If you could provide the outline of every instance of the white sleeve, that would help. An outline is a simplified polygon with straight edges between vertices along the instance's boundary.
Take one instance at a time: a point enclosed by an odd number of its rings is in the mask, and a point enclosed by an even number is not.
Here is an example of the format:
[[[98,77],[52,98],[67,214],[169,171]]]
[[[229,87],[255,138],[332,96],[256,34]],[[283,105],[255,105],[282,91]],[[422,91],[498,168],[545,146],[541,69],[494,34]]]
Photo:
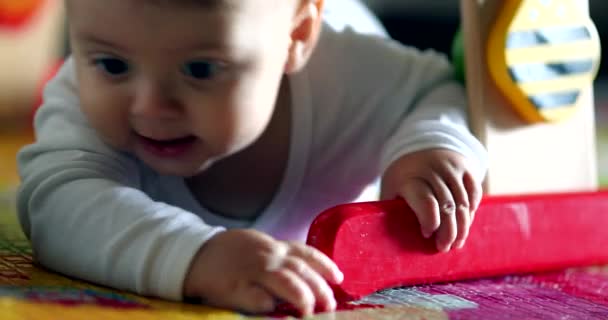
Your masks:
[[[403,155],[424,149],[439,148],[449,149],[460,153],[473,163],[472,169],[477,181],[482,181],[487,169],[487,154],[485,149],[469,130],[467,122],[467,102],[464,88],[455,78],[453,68],[444,55],[431,50],[421,51],[414,48],[404,46],[392,40],[362,36],[353,41],[351,50],[360,54],[359,59],[368,59],[363,70],[355,72],[365,72],[365,76],[359,73],[358,78],[367,79],[361,83],[380,93],[376,100],[379,116],[388,136],[384,143],[380,156],[380,169],[382,173],[394,161]]]
[[[322,141],[315,151],[328,162],[336,159],[344,163],[344,175],[348,177],[354,172],[365,172],[367,178],[373,174],[367,169],[373,166],[373,173],[383,172],[391,163],[404,154],[431,148],[446,148],[460,153],[473,163],[473,174],[481,181],[487,169],[487,155],[484,147],[469,131],[467,122],[465,89],[455,80],[452,67],[444,56],[430,50],[421,51],[382,37],[358,33],[352,29],[336,30],[326,26],[321,38],[320,54],[314,55],[309,77],[311,86],[319,91],[313,98],[318,115],[315,119],[314,134],[320,136],[315,140]]]
[[[466,157],[468,161],[472,162],[472,173],[479,182],[483,181],[488,166],[487,153],[483,145],[473,136],[468,127],[465,90],[455,79],[452,69],[445,58],[430,51],[418,55],[415,60],[411,62],[415,69],[411,71],[420,74],[420,86],[409,108],[404,108],[402,112],[395,115],[399,122],[384,146],[381,156],[381,168],[382,172],[393,162],[403,155],[424,149],[439,148],[448,149],[459,153]],[[399,103],[399,94],[396,94],[397,100],[391,99],[393,103]]]
[[[35,122],[37,141],[21,150],[18,156],[19,170],[22,180],[18,195],[18,215],[24,232],[31,240],[35,258],[42,264],[61,273],[109,286],[173,300],[181,300],[183,280],[193,256],[204,242],[222,229],[206,225],[198,216],[173,206],[154,201],[140,190],[140,171],[136,160],[127,155],[108,148],[97,137],[79,110],[72,61],[68,60],[58,75],[45,89],[45,103],[37,114]]]

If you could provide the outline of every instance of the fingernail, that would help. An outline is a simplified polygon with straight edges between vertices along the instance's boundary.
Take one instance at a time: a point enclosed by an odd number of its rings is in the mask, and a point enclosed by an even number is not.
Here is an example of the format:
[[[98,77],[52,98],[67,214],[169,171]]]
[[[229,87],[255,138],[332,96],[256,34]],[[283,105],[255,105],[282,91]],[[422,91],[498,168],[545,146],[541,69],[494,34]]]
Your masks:
[[[439,252],[445,253],[449,251],[450,250],[450,246],[448,245],[441,245],[437,243],[436,244],[437,248]]]
[[[453,247],[459,250],[462,249],[465,243],[465,241],[461,240],[460,240],[454,243]]]
[[[422,231],[422,234],[425,239],[427,239],[431,237],[432,233],[426,232],[427,231]]]
[[[305,312],[304,316],[310,316],[314,314],[314,306],[310,307],[305,310]]]
[[[332,311],[336,309],[337,307],[337,303],[335,299],[331,299],[329,305],[329,311]]]
[[[342,282],[343,282],[344,278],[344,274],[340,271],[338,271],[338,273],[336,275],[336,279],[338,284]]]

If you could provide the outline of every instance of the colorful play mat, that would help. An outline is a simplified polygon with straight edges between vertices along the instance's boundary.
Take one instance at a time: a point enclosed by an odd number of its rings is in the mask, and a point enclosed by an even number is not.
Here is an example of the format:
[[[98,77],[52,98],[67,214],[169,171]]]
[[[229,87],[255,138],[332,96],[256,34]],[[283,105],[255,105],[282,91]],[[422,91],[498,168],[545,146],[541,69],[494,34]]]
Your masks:
[[[538,274],[516,275],[462,282],[437,284],[388,290],[342,306],[338,312],[318,315],[314,319],[481,319],[489,320],[502,319],[608,319],[608,268],[598,267],[588,267]],[[5,188],[0,193],[0,319],[10,320],[43,319],[126,319],[130,320],[159,319],[246,319],[250,316],[193,304],[172,303],[112,290],[69,278],[47,270],[35,263],[29,242],[20,230],[14,210],[14,188]],[[290,316],[287,309],[264,318]]]

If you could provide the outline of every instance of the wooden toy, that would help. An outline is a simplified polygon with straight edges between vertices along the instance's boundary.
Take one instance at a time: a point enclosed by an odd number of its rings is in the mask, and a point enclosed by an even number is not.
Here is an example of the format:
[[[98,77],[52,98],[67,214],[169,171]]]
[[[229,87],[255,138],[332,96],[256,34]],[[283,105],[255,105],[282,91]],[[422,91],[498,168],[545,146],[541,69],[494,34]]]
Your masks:
[[[576,0],[505,0],[490,33],[487,46],[487,66],[493,81],[518,113],[528,122],[551,122],[569,119],[578,110],[581,91],[591,85],[599,67],[600,53],[600,45],[597,30],[586,12],[582,11]]]
[[[532,19],[530,12],[542,13],[543,17],[553,15],[557,21],[561,21],[560,14],[567,14],[569,18],[559,25],[577,28],[582,25],[593,35],[588,18],[588,1],[532,0],[528,1],[470,0],[461,0],[461,18],[466,52],[466,81],[469,99],[471,129],[489,151],[489,171],[484,186],[487,194],[516,194],[585,191],[597,190],[597,168],[596,161],[594,111],[592,85],[588,80],[593,73],[585,73],[586,81],[555,80],[552,84],[555,89],[566,90],[570,84],[575,84],[579,90],[575,112],[565,112],[559,121],[531,123],[520,115],[525,107],[522,97],[517,98],[512,92],[541,92],[547,88],[546,83],[519,87],[515,85],[505,91],[504,87],[509,80],[496,82],[490,70],[502,69],[505,78],[504,68],[522,60],[522,52],[547,52],[542,63],[547,63],[553,59],[568,59],[567,56],[548,55],[555,50],[549,48],[525,48],[518,51],[510,50],[503,51],[502,55],[510,60],[500,63],[499,58],[488,56],[490,52],[501,46],[499,38],[505,39],[506,25],[520,28],[531,27],[528,31],[536,34],[539,24],[508,21],[514,19]],[[578,42],[561,44],[570,50],[558,49],[573,55],[573,60],[590,59],[594,61],[597,47],[592,41],[582,41],[583,48],[594,49],[588,52],[577,51]],[[514,12],[514,5],[520,3],[521,13]],[[542,114],[529,105],[528,112]],[[530,55],[527,59],[538,59]]]
[[[317,217],[310,228],[307,243],[319,249],[333,259],[345,275],[344,283],[334,287],[337,298],[341,300],[357,299],[380,290],[398,286],[431,283],[519,273],[544,271],[576,266],[608,263],[608,235],[605,227],[608,223],[608,192],[598,192],[528,195],[524,196],[498,196],[485,198],[476,215],[476,219],[464,249],[438,254],[433,241],[423,238],[415,215],[402,199],[341,205],[327,210]]]

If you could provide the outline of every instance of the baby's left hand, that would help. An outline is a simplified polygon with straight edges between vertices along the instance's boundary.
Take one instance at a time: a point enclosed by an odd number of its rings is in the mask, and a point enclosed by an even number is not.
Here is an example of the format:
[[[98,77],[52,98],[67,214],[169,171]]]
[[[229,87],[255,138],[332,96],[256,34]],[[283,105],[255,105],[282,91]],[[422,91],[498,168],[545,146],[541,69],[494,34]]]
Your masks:
[[[434,233],[436,246],[439,251],[446,252],[453,248],[462,248],[468,235],[477,208],[482,196],[481,181],[476,181],[468,166],[466,158],[457,152],[445,149],[428,149],[405,155],[398,159],[389,166],[383,176],[381,197],[386,200],[399,196],[403,198],[415,213],[421,226],[422,235],[429,239]]]

